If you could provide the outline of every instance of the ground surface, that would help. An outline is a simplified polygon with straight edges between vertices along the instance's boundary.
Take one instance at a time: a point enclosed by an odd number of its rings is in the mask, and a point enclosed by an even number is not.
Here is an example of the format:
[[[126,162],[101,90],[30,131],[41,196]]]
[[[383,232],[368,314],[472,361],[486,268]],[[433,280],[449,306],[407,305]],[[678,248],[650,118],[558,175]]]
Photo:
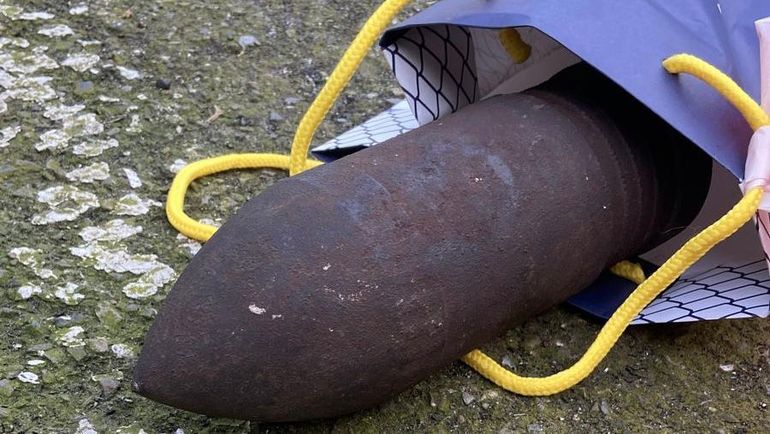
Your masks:
[[[173,280],[188,261],[196,245],[180,238],[166,222],[161,206],[175,167],[198,158],[234,151],[287,151],[294,125],[375,1],[135,0],[98,0],[82,3],[48,0],[0,0],[0,85],[6,93],[0,107],[0,328],[0,431],[40,433],[147,432],[373,432],[419,431],[442,432],[641,432],[770,432],[770,323],[756,320],[631,329],[594,375],[571,391],[549,398],[521,398],[500,390],[457,362],[379,408],[336,420],[290,425],[270,425],[205,418],[151,402],[130,392],[131,370],[144,335]],[[599,327],[574,313],[558,309],[514,329],[487,349],[499,360],[506,356],[519,372],[543,375],[566,366],[585,349]],[[383,60],[374,51],[322,129],[317,140],[327,139],[385,108],[399,96]],[[194,216],[221,220],[284,174],[269,172],[234,173],[199,182],[190,194],[189,209]]]

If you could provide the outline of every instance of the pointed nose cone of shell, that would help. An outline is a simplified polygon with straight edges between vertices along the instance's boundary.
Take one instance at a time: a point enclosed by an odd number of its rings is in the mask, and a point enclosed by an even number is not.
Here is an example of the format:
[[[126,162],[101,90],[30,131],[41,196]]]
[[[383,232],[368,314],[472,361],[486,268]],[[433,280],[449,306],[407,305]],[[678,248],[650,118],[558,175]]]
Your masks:
[[[256,291],[264,277],[256,273],[248,279],[239,278],[237,270],[248,266],[241,259],[230,255],[225,237],[219,237],[201,250],[177,281],[166,300],[146,337],[134,371],[132,385],[135,392],[159,402],[183,409],[218,417],[270,420],[281,417],[260,411],[260,406],[269,405],[270,396],[276,394],[264,384],[271,371],[266,352],[272,351],[266,337],[272,332],[264,326],[265,318],[252,313],[249,294]],[[257,252],[240,252],[245,255],[264,256]]]
[[[195,256],[170,292],[145,339],[132,382],[134,390],[141,395],[172,406],[213,416],[264,421],[304,420],[335,416],[378,404],[381,396],[361,399],[342,390],[358,387],[358,382],[347,378],[357,367],[355,358],[338,357],[339,351],[357,354],[359,342],[354,342],[334,330],[340,330],[341,305],[337,295],[320,290],[339,280],[339,276],[329,272],[328,263],[336,261],[324,252],[345,238],[343,233],[331,231],[303,231],[309,214],[323,221],[345,221],[339,210],[324,203],[328,199],[307,184],[293,178],[277,184],[248,203],[218,231]],[[360,320],[354,310],[347,311],[353,324]],[[346,265],[336,262],[335,267],[343,270]]]
[[[291,412],[296,406],[285,393],[288,387],[297,386],[292,379],[285,376],[287,355],[283,354],[286,341],[296,338],[288,329],[280,301],[271,297],[283,293],[282,279],[291,263],[283,259],[274,236],[280,232],[270,232],[281,221],[298,224],[288,216],[275,216],[276,208],[280,211],[283,200],[267,193],[248,204],[220,230],[196,255],[173,287],[146,337],[134,373],[132,385],[136,392],[151,399],[176,407],[213,416],[268,421],[278,421],[298,418]]]

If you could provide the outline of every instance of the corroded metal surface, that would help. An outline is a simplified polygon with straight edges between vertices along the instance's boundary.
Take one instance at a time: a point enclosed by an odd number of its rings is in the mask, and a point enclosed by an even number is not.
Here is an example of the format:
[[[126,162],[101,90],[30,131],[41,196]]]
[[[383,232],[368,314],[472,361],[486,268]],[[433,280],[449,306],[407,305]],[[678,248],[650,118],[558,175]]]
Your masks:
[[[642,251],[673,235],[697,213],[708,185],[710,160],[633,100],[581,67],[541,88],[519,94],[492,98],[370,149],[282,181],[249,202],[206,244],[177,282],[146,339],[133,381],[136,391],[153,399],[204,414],[268,421],[300,420],[340,415],[376,405],[517,323],[555,305],[586,286],[607,266]],[[579,90],[591,87],[591,104]]]

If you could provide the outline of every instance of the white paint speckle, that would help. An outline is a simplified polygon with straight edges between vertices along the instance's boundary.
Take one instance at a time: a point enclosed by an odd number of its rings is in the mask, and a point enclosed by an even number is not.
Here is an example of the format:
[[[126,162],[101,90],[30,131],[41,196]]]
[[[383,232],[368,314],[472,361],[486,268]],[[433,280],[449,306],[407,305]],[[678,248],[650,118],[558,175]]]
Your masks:
[[[86,296],[76,291],[80,288],[78,285],[68,281],[65,285],[57,287],[53,295],[68,305],[77,305]]]
[[[35,274],[39,277],[45,279],[55,278],[56,277],[52,270],[43,267],[43,262],[42,258],[43,254],[41,250],[27,247],[17,247],[9,250],[9,256],[14,259],[15,259],[20,263],[32,269]]]
[[[129,168],[122,168],[123,171],[126,177],[130,187],[134,189],[142,187],[143,184],[137,173],[133,170]]]
[[[198,253],[198,252],[202,247],[201,243],[193,239],[187,237],[180,233],[176,238],[179,243],[180,247],[187,251],[193,256]]]
[[[52,270],[51,270],[47,268],[40,268],[34,270],[35,274],[39,277],[45,279],[55,278],[57,277]]]
[[[51,77],[43,76],[27,77],[29,76],[23,76],[17,79],[14,79],[10,86],[4,86],[7,90],[2,94],[4,99],[18,99],[24,101],[34,101],[40,103],[57,98],[57,92],[48,84],[52,79]]]
[[[83,53],[69,55],[65,60],[61,62],[61,65],[69,67],[74,70],[80,72],[84,72],[95,66],[100,60],[100,56],[95,54]]]
[[[29,47],[29,43],[26,39],[18,37],[0,37],[0,49],[7,45],[11,45],[20,48],[25,48]]]
[[[79,44],[84,47],[93,46],[102,44],[102,42],[97,40],[77,40],[78,44]]]
[[[39,151],[67,148],[70,139],[76,137],[96,135],[101,133],[104,129],[103,125],[97,119],[95,114],[91,113],[77,114],[83,107],[82,106],[64,106],[50,107],[44,114],[44,116],[63,120],[62,129],[55,129],[47,131],[40,136],[40,142],[35,145],[35,149]]]
[[[261,315],[265,313],[267,310],[254,304],[250,304],[248,307],[249,311],[257,315]]]
[[[16,73],[24,75],[32,74],[41,69],[49,70],[59,68],[58,63],[50,57],[42,53],[38,54],[30,53],[20,53],[0,52],[0,67],[8,73]],[[23,78],[22,76],[19,80]]]
[[[17,247],[9,250],[9,256],[15,259],[25,266],[34,267],[38,265],[38,257],[41,253],[41,251],[27,247]]]
[[[74,220],[79,216],[89,210],[100,206],[98,199],[93,193],[81,191],[77,187],[69,185],[51,187],[37,193],[37,200],[48,205],[50,210],[41,214],[37,214],[32,217],[32,223],[36,225],[41,225]]]
[[[71,181],[83,183],[93,183],[96,181],[102,181],[110,178],[110,172],[109,165],[105,162],[97,162],[86,166],[75,169],[67,173],[66,174],[67,179]]]
[[[103,227],[93,227],[84,229],[80,234],[88,244],[70,248],[72,254],[81,258],[96,269],[104,272],[130,273],[138,276],[136,279],[124,285],[122,292],[131,299],[142,299],[155,295],[159,289],[176,278],[176,273],[171,267],[157,260],[157,255],[133,254],[129,253],[123,246],[116,247],[112,244],[118,240],[126,238],[141,231],[141,227],[134,227],[127,225],[121,220],[113,220]]]
[[[62,130],[58,129],[54,129],[45,132],[40,137],[40,141],[35,145],[35,149],[38,151],[66,148],[68,146],[70,137]]]
[[[0,4],[0,13],[6,17],[12,20],[25,20],[29,21],[42,20],[48,20],[54,18],[54,15],[47,12],[27,12],[23,13],[23,8],[16,6]]]
[[[48,20],[52,19],[56,16],[47,12],[30,12],[28,13],[23,13],[18,15],[18,19],[23,20],[31,21],[42,20]]]
[[[169,170],[173,173],[177,173],[185,167],[188,163],[184,160],[180,159],[176,159],[172,164],[168,166]]]
[[[84,345],[84,340],[81,336],[85,330],[80,326],[74,326],[69,328],[66,332],[61,335],[58,339],[61,344],[66,347],[75,347]]]
[[[74,35],[74,31],[67,25],[59,24],[60,25],[46,26],[42,27],[37,33],[50,37],[62,37]]]
[[[256,37],[252,35],[244,35],[239,37],[238,42],[242,49],[246,49],[248,47],[259,43]]]
[[[159,289],[176,278],[176,273],[172,268],[165,264],[156,262],[156,266],[147,272],[143,274],[135,281],[125,285],[122,292],[129,298],[134,299],[143,299],[155,295]]]
[[[80,104],[70,105],[60,104],[55,105],[51,105],[47,106],[43,114],[44,117],[55,121],[58,121],[68,117],[70,117],[81,111],[85,109],[85,105]]]
[[[12,19],[16,19],[23,9],[17,6],[8,5],[0,4],[0,14],[8,18]]]
[[[321,268],[325,271],[327,271],[331,268],[331,264],[329,263],[326,264],[326,265]]]
[[[25,363],[29,366],[37,366],[42,365],[46,363],[44,360],[38,359],[32,359],[30,360],[29,360]]]
[[[142,232],[143,228],[140,226],[131,226],[121,219],[114,219],[99,227],[95,226],[86,227],[80,231],[79,236],[85,241],[89,243],[96,242],[114,242],[123,240]]]
[[[90,259],[93,264],[94,268],[101,271],[123,273],[127,272],[136,275],[142,275],[156,269],[163,264],[157,260],[157,256],[153,254],[131,254],[123,247],[111,247],[103,246],[98,243],[90,243],[77,247],[71,247],[70,252],[74,255],[86,259]]]
[[[141,73],[136,70],[129,68],[121,66],[117,66],[116,68],[119,72],[122,77],[128,80],[133,80],[141,78]]]
[[[121,215],[136,216],[143,215],[149,212],[151,206],[160,207],[163,205],[159,202],[151,199],[143,199],[134,193],[130,193],[120,198],[115,204],[113,211],[116,214]]]
[[[0,68],[0,87],[6,88],[10,88],[15,84],[16,78],[12,75]],[[0,101],[3,101],[10,96],[6,93],[2,93],[0,96]]]
[[[133,424],[131,425],[125,426],[118,428],[115,432],[115,434],[149,434],[143,429],[141,428],[137,429]]]
[[[9,142],[15,138],[21,130],[21,127],[17,125],[18,126],[12,126],[0,129],[0,148],[3,148],[9,145]]]
[[[125,344],[114,344],[111,346],[111,350],[117,358],[122,359],[133,358],[134,354],[133,350]]]
[[[98,434],[94,427],[89,420],[84,418],[78,421],[78,427],[74,434]]]
[[[18,373],[17,378],[18,380],[25,383],[36,384],[40,384],[38,375],[34,373],[26,371],[25,371]]]
[[[510,356],[509,355],[505,355],[502,360],[502,365],[507,368],[511,369],[514,368],[514,363]]]
[[[25,300],[30,298],[35,295],[41,294],[43,290],[40,286],[29,284],[21,286],[17,290],[17,292],[21,298]]]
[[[88,12],[89,8],[86,4],[79,4],[69,9],[69,14],[72,15],[82,15]]]
[[[273,316],[272,314],[272,319],[279,319],[283,317],[282,314],[274,314]]]
[[[137,114],[132,114],[129,126],[126,128],[126,132],[132,133],[137,133],[142,131],[141,122],[140,116]]]
[[[122,101],[118,98],[114,97],[109,97],[105,95],[99,95],[97,99],[101,102],[102,102],[114,103]]]
[[[115,139],[111,138],[106,140],[92,139],[88,140],[72,147],[72,154],[88,157],[93,157],[101,155],[105,150],[118,147],[120,143]]]
[[[77,137],[95,135],[102,133],[104,129],[103,123],[99,122],[95,114],[91,113],[85,113],[74,116],[65,118],[63,122],[63,129],[65,133],[71,137]]]
[[[733,372],[735,368],[734,364],[724,364],[719,366],[722,371],[727,372]]]

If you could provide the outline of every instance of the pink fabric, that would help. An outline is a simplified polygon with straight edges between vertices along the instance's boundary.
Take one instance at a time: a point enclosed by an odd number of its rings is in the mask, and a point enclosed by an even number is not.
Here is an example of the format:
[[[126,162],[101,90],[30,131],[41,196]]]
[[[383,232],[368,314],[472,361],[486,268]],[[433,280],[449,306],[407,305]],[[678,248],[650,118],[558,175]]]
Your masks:
[[[760,52],[761,96],[761,104],[766,113],[770,113],[770,16],[769,17],[756,21],[755,24],[760,43]]]
[[[746,169],[746,184],[753,183],[752,178],[756,180],[763,177],[766,192],[770,174],[770,127],[763,127],[756,132],[752,138],[750,145]],[[759,38],[760,54],[760,66],[761,106],[765,112],[770,113],[770,17],[755,21],[757,33]],[[757,228],[765,255],[768,260],[768,265],[770,268],[770,215],[768,205],[768,198],[765,198],[757,215]]]
[[[764,126],[755,131],[750,141],[745,169],[745,175],[742,190],[747,191],[756,187],[763,186],[770,194],[770,126]],[[766,195],[760,208],[765,211],[770,211],[770,195]]]

